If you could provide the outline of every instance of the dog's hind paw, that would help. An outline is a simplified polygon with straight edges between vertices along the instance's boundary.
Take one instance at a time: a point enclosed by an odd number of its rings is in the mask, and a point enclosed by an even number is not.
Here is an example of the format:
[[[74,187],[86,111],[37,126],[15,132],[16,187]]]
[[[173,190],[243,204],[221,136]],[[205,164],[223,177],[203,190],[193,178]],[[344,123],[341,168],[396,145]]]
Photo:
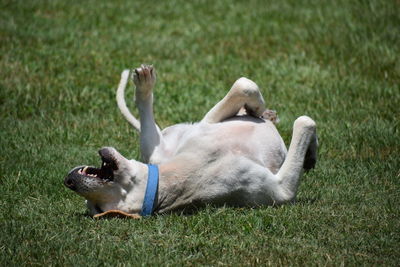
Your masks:
[[[268,110],[268,109],[264,111],[261,117],[266,120],[269,120],[275,124],[279,123],[279,118],[276,111],[274,110]]]

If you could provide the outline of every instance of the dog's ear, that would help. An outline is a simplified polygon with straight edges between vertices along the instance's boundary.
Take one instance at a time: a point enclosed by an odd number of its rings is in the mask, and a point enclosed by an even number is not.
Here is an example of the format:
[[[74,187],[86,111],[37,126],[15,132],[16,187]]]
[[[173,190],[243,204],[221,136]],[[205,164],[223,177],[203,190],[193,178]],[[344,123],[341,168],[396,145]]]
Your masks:
[[[137,219],[141,219],[141,216],[138,214],[131,214],[118,210],[110,210],[108,211],[94,215],[93,218],[98,219],[116,218],[120,218]]]

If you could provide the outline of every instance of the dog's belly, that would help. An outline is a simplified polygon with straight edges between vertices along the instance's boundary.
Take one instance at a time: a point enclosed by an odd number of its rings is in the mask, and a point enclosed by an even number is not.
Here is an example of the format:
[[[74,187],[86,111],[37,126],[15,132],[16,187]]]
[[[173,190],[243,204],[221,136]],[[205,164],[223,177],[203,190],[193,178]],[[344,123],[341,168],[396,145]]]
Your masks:
[[[180,154],[190,154],[194,153],[198,157],[206,159],[208,162],[218,158],[233,155],[244,157],[270,169],[273,174],[277,172],[284,161],[287,151],[282,139],[275,127],[270,121],[266,121],[248,116],[238,116],[217,124],[199,123],[191,125],[183,125],[173,126],[164,136],[168,147],[164,153],[167,151],[165,159],[166,162],[176,157]]]

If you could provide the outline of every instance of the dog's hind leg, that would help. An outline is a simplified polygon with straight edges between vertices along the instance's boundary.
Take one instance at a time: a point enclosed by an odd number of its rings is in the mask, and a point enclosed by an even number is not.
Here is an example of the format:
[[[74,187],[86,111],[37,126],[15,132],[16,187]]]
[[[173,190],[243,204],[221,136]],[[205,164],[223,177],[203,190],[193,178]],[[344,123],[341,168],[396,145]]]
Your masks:
[[[135,69],[132,73],[133,77],[133,81],[136,86],[136,104],[139,110],[141,130],[140,137],[140,148],[142,157],[145,162],[148,162],[156,149],[162,145],[163,141],[161,132],[158,126],[156,125],[153,112],[153,89],[156,79],[156,74],[155,69],[151,66],[141,65],[141,67]]]
[[[235,82],[230,90],[225,97],[212,108],[205,116],[202,120],[202,122],[213,123],[217,123],[234,116],[239,113],[242,108],[245,108],[247,113],[252,115],[256,117],[261,117],[265,109],[265,103],[257,84],[250,80],[246,78],[242,77]]]
[[[306,156],[309,152],[315,156],[314,158],[316,161],[316,152],[318,144],[317,142],[316,125],[312,119],[306,116],[301,116],[294,122],[292,139],[285,161],[276,175],[281,186],[285,201],[293,201],[296,195],[302,173],[306,163],[307,163]],[[314,165],[315,161],[311,164]]]

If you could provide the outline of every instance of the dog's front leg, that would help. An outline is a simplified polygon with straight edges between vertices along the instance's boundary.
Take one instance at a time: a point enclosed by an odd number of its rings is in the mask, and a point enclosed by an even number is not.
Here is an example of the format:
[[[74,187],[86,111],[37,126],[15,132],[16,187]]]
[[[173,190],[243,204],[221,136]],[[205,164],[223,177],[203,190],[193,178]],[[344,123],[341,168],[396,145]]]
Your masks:
[[[265,109],[265,103],[257,84],[250,80],[246,78],[242,77],[235,82],[230,90],[225,97],[212,108],[205,116],[202,121],[209,123],[217,123],[236,115],[244,108],[247,114],[252,115],[256,117],[261,117]]]
[[[140,117],[141,128],[140,139],[140,149],[142,157],[145,162],[149,162],[151,157],[156,149],[161,146],[163,142],[161,132],[158,126],[156,125],[153,113],[153,89],[156,79],[156,74],[155,70],[152,66],[142,65],[140,68],[136,68],[133,72],[133,81],[136,86],[136,104],[138,108]]]

